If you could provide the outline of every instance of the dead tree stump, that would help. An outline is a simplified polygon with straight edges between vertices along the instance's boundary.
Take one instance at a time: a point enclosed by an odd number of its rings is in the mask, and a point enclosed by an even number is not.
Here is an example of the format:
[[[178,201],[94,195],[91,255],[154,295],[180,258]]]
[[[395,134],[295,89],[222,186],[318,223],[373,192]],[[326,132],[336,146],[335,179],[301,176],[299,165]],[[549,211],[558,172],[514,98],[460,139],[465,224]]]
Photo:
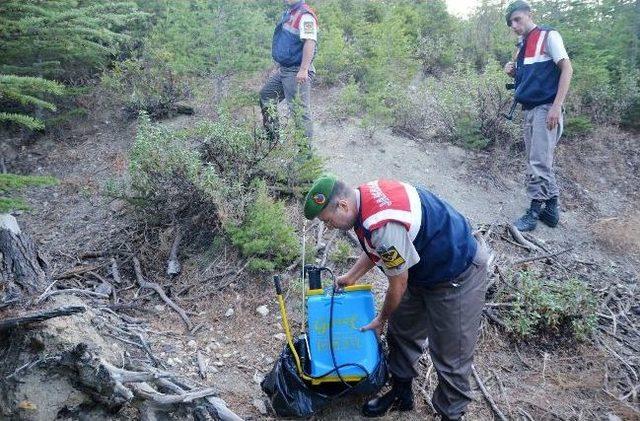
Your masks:
[[[5,303],[14,301],[24,296],[31,296],[43,292],[47,285],[48,275],[48,264],[38,251],[36,246],[27,234],[22,232],[16,219],[10,214],[0,214],[0,307]]]

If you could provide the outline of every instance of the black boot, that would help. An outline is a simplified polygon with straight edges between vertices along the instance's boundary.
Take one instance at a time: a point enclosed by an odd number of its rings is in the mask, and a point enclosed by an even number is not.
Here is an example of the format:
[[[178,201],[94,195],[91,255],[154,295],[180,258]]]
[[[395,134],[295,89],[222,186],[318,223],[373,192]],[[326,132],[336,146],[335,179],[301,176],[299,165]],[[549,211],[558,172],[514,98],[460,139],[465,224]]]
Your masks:
[[[515,223],[515,227],[522,232],[535,230],[537,223],[541,210],[543,202],[538,200],[532,200],[531,203],[530,208],[526,211],[524,215],[519,218]]]
[[[385,415],[389,410],[406,411],[413,410],[414,406],[412,390],[412,379],[404,380],[396,379],[392,379],[392,389],[385,394],[369,401],[362,407],[362,414],[366,417],[377,417]]]
[[[557,196],[549,199],[545,201],[545,205],[544,209],[540,212],[539,216],[539,220],[544,223],[550,227],[556,227],[559,221],[559,217],[558,200]]]

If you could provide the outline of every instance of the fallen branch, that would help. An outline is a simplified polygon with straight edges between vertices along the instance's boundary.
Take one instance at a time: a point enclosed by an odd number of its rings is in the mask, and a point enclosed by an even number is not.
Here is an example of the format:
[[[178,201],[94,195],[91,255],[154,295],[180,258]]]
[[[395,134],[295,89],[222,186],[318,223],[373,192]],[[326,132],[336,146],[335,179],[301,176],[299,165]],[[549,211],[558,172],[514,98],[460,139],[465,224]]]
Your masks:
[[[197,361],[199,372],[200,375],[202,379],[206,379],[207,375],[206,371],[207,367],[207,365],[202,355],[198,350],[197,355]]]
[[[515,265],[546,259],[555,257],[559,255],[570,251],[573,250],[573,247],[569,247],[569,248],[561,250],[556,252],[544,254],[544,255],[527,258],[522,259],[518,260],[513,263]]]
[[[59,275],[54,276],[54,279],[57,280],[65,279],[73,277],[77,275],[80,275],[90,271],[94,271],[100,268],[105,264],[99,264],[97,265],[87,265],[75,268],[67,271]]]
[[[512,224],[507,224],[507,228],[514,240],[521,245],[526,248],[530,251],[534,250],[538,250],[538,247],[534,244],[526,239],[524,237],[516,227]]]
[[[18,298],[14,298],[0,303],[0,309],[3,309],[19,302],[21,300]]]
[[[636,382],[640,380],[638,374],[634,368],[623,358],[606,344],[603,340],[599,339],[596,341],[601,344],[607,351],[621,362],[633,376]]]
[[[133,259],[134,268],[138,284],[143,289],[150,289],[156,292],[166,304],[179,314],[187,326],[190,331],[193,327],[192,323],[184,310],[176,304],[167,296],[162,288],[159,284],[147,281],[143,277],[141,268],[139,260],[135,257]]]
[[[486,398],[497,417],[502,421],[507,421],[507,419],[497,406],[495,402],[489,393],[479,376],[474,366],[472,364],[472,372],[474,377],[484,396]]]
[[[355,246],[360,247],[361,247],[360,243],[356,235],[351,231],[346,231],[345,234],[347,237]]]
[[[159,406],[168,406],[181,403],[188,403],[201,398],[216,394],[216,390],[213,388],[207,388],[179,394],[168,395],[158,392],[146,383],[141,383],[137,384],[133,384],[130,386],[136,396],[150,401]]]
[[[0,332],[21,326],[54,318],[64,316],[66,316],[78,313],[85,312],[86,308],[82,306],[71,306],[67,307],[63,307],[51,310],[48,310],[20,317],[1,320],[0,323]]]
[[[483,312],[487,317],[490,321],[505,329],[507,328],[506,324],[501,320],[494,314],[493,313],[490,308],[485,308],[484,307]]]
[[[209,412],[213,412],[223,421],[242,421],[242,418],[239,417],[227,407],[225,401],[217,397],[209,395],[203,399],[206,403],[207,409]],[[155,382],[160,386],[177,394],[181,394],[187,391],[193,390],[196,386],[188,381],[187,379],[177,379],[172,377],[168,379],[159,379]],[[149,367],[148,370],[153,372],[157,371],[157,369]]]
[[[113,278],[115,283],[118,285],[122,284],[121,276],[120,275],[118,266],[116,261],[115,258],[111,258],[110,261],[112,278]]]
[[[67,289],[63,289],[50,291],[46,293],[41,295],[38,299],[36,303],[40,303],[50,297],[55,295],[68,294],[77,294],[86,295],[98,298],[105,299],[109,299],[109,295],[101,293],[83,289],[77,288],[71,288]]]
[[[134,367],[136,371],[118,368],[99,357],[95,356],[86,344],[80,343],[75,347],[58,355],[54,358],[49,358],[51,368],[55,369],[69,376],[81,389],[95,400],[107,406],[110,410],[117,411],[126,403],[134,401],[135,396],[141,400],[141,409],[148,417],[154,417],[155,413],[154,408],[166,408],[173,405],[186,405],[195,412],[201,413],[204,407],[207,417],[216,417],[223,420],[234,421],[242,420],[228,408],[224,401],[213,396],[217,391],[212,388],[196,389],[194,385],[186,385],[188,380],[178,379],[171,373],[149,367],[139,371]],[[163,390],[168,390],[174,394],[166,394],[154,389],[151,384],[155,384]]]
[[[80,259],[99,258],[104,257],[108,255],[108,251],[89,251],[81,254],[79,256]]]

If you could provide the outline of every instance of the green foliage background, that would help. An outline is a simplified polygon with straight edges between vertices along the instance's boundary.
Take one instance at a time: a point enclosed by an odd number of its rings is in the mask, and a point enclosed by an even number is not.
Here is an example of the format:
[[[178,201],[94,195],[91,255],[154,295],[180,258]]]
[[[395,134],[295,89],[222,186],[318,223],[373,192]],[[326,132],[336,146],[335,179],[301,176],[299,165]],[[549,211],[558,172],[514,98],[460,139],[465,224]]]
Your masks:
[[[131,155],[131,180],[124,188],[130,201],[162,222],[195,219],[188,205],[196,202],[193,212],[209,211],[247,258],[257,258],[253,267],[267,269],[264,262],[275,261],[279,266],[292,259],[290,235],[279,199],[301,193],[322,165],[292,126],[284,127],[282,145],[271,145],[243,112],[256,105],[255,83],[272,65],[270,53],[272,31],[283,9],[282,1],[222,0],[91,1],[85,0],[5,0],[0,7],[0,130],[47,130],[62,119],[74,94],[100,84],[100,95],[108,96],[135,118],[142,112],[139,131]],[[504,23],[502,0],[483,0],[465,20],[448,14],[444,0],[309,0],[318,13],[320,26],[316,83],[338,91],[334,114],[358,118],[366,129],[388,126],[410,137],[450,141],[472,148],[505,148],[519,141],[518,127],[500,117],[509,107],[512,95],[504,89],[503,65],[513,54],[515,38]],[[576,71],[567,104],[567,134],[576,137],[587,135],[595,125],[608,124],[637,130],[640,111],[640,10],[637,0],[553,0],[533,2],[536,23],[554,26],[562,35]],[[216,105],[219,120],[203,123],[187,131],[167,129],[150,121],[170,115],[179,102],[199,93],[203,83],[214,80],[222,100]],[[261,244],[260,237],[269,230],[288,247],[273,254],[274,244]],[[25,205],[8,194],[19,186],[9,185],[2,190],[5,210]]]

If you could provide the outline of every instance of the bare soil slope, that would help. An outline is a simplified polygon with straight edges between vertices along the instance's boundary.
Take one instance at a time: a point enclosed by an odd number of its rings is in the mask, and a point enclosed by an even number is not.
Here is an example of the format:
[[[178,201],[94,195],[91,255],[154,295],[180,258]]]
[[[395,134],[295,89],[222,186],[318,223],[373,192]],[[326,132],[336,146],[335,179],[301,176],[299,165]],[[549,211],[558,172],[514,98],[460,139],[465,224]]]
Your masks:
[[[231,409],[249,419],[263,419],[259,381],[270,368],[284,343],[270,280],[244,273],[222,289],[223,280],[200,282],[198,269],[204,260],[217,262],[213,270],[221,273],[235,265],[232,249],[226,256],[197,256],[185,261],[183,274],[173,281],[163,277],[163,265],[171,245],[169,233],[159,233],[160,241],[141,253],[159,265],[149,276],[163,285],[177,303],[186,309],[197,330],[193,334],[186,331],[180,317],[154,295],[142,297],[142,311],[128,311],[131,315],[149,320],[149,344],[154,355],[169,368],[203,384],[215,385]],[[104,196],[110,180],[126,176],[127,153],[134,136],[135,124],[121,122],[117,116],[104,117],[98,108],[91,118],[60,134],[58,140],[49,137],[23,147],[10,170],[54,175],[62,180],[60,186],[28,190],[26,196],[32,210],[19,216],[20,222],[39,244],[53,264],[55,274],[88,262],[77,257],[84,252],[111,249],[130,250],[131,232],[135,231],[123,202]],[[639,138],[608,129],[596,132],[592,138],[560,143],[558,158],[561,183],[566,192],[560,226],[554,230],[542,225],[534,234],[548,250],[572,248],[561,260],[598,282],[594,287],[608,292],[609,284],[623,283],[627,288],[637,288],[640,254],[638,230]],[[369,138],[354,119],[338,122],[328,113],[333,93],[317,91],[315,148],[327,159],[327,167],[353,185],[383,176],[425,185],[460,209],[475,224],[498,225],[515,219],[526,206],[520,166],[512,156],[498,173],[486,162],[494,157],[442,143],[421,143],[394,135],[388,130],[379,130]],[[475,367],[498,405],[509,418],[558,419],[586,419],[614,414],[624,419],[638,419],[638,402],[630,406],[603,392],[613,370],[621,368],[620,360],[593,344],[563,346],[559,343],[516,344],[499,329],[485,322]],[[427,399],[435,384],[435,375],[424,358],[424,376],[416,384],[417,412],[389,416],[385,419],[429,419],[432,415]],[[352,400],[319,414],[321,419],[357,419],[360,401]],[[288,274],[288,300],[294,326],[299,320],[299,300],[294,271]],[[478,391],[478,400],[470,406],[470,419],[492,419],[492,412]],[[193,117],[180,117],[165,123],[179,127],[213,114],[207,105],[201,105]],[[374,272],[366,277],[381,294],[386,287],[384,279]],[[619,356],[637,372],[639,354]],[[198,377],[197,353],[205,362],[207,379]],[[528,256],[522,249],[501,247],[500,253]],[[131,266],[122,268],[125,279],[134,279]],[[255,309],[266,304],[270,314],[262,316]],[[640,326],[637,313],[630,326]],[[82,277],[72,281],[85,287]],[[607,344],[616,340],[608,335]]]

